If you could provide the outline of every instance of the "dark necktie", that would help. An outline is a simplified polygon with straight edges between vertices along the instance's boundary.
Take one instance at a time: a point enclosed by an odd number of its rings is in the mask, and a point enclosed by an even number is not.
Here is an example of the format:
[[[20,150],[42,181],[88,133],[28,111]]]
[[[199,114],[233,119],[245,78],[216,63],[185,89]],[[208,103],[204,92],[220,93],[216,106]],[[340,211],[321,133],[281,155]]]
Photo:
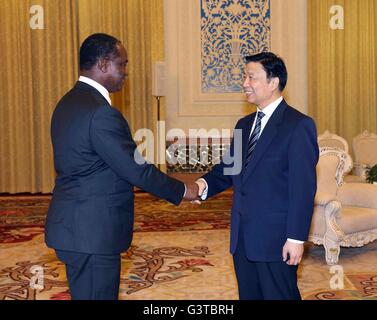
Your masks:
[[[261,119],[266,115],[262,112],[258,112],[257,114],[257,118],[255,127],[252,133],[248,142],[248,146],[246,159],[245,166],[246,167],[252,156],[253,151],[255,148],[260,135],[261,127]]]

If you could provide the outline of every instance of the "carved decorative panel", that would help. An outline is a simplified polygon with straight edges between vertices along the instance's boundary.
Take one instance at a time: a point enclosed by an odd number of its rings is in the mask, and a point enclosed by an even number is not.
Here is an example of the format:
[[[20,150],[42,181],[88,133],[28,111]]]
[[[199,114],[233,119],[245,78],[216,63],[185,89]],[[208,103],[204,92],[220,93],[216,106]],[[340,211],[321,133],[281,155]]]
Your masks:
[[[201,0],[201,50],[202,68],[201,66],[202,90],[203,93],[233,93],[242,92],[242,85],[244,62],[244,57],[251,54],[266,51],[270,51],[271,26],[270,21],[270,0]]]

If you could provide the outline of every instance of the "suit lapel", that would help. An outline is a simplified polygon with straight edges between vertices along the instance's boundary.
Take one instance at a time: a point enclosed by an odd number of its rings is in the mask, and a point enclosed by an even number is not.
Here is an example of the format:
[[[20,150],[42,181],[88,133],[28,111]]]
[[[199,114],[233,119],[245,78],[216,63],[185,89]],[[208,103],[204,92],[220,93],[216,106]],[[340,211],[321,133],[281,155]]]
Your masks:
[[[256,112],[251,115],[250,119],[246,122],[246,126],[243,128],[242,133],[242,167],[244,168],[247,151],[249,138],[254,120],[255,120]]]
[[[242,180],[244,181],[248,178],[255,168],[268,148],[271,143],[275,137],[278,130],[278,126],[282,120],[283,114],[285,110],[286,106],[286,102],[283,100],[272,115],[264,129],[257,143],[252,155],[250,162],[244,172],[242,176]]]

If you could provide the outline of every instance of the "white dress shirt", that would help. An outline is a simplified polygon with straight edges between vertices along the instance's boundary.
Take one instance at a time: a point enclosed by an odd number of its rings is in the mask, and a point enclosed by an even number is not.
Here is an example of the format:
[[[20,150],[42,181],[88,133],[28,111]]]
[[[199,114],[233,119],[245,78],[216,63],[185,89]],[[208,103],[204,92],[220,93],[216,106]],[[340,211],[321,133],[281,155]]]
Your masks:
[[[274,112],[283,99],[283,97],[281,97],[279,98],[267,106],[262,110],[261,111],[258,107],[257,110],[257,112],[263,112],[265,116],[261,119],[261,128],[259,136],[260,136],[264,129],[267,123]],[[253,125],[250,132],[250,137],[256,125],[257,115],[254,120]]]
[[[266,115],[261,119],[261,128],[259,136],[260,136],[265,127],[267,123],[278,106],[282,101],[284,97],[280,97],[267,106],[262,110],[261,111],[258,107],[256,112],[262,112]],[[208,190],[208,185],[206,181],[202,178],[198,179],[202,181],[206,184],[206,187],[202,194],[201,199],[204,200],[207,198]],[[303,244],[304,242],[302,241],[288,238],[287,240],[291,242],[299,244]],[[254,129],[256,124],[257,117],[256,115],[251,129],[250,134],[250,136]]]
[[[103,86],[94,80],[90,78],[84,76],[80,76],[78,80],[78,81],[83,82],[93,87],[101,93],[101,94],[109,103],[111,106],[111,101],[109,93],[107,89]]]

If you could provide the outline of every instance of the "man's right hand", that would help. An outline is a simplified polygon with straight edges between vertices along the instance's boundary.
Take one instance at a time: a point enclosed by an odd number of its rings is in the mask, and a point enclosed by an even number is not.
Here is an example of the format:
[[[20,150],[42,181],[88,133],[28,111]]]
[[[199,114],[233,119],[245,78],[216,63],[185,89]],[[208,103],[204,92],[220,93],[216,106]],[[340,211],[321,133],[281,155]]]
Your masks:
[[[194,183],[189,183],[185,184],[186,188],[186,192],[184,196],[184,199],[192,201],[197,200],[199,200],[199,189],[198,184]]]
[[[206,183],[202,180],[199,179],[194,182],[198,185],[199,190],[198,191],[199,199],[192,201],[190,202],[197,204],[201,204],[201,197],[203,193],[207,186],[206,187]]]
[[[194,182],[198,185],[199,188],[199,191],[198,192],[199,196],[202,196],[203,193],[206,188],[206,183],[202,180],[199,179]]]

